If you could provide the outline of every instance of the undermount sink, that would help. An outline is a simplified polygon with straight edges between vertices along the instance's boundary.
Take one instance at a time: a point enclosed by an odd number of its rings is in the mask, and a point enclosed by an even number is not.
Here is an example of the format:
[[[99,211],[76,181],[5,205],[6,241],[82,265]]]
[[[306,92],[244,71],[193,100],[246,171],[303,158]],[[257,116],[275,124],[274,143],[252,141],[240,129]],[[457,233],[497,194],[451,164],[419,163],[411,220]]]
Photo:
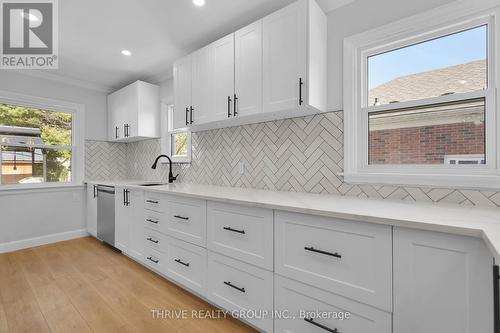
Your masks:
[[[168,185],[168,183],[148,183],[146,184],[140,184],[137,186],[147,186],[145,187],[151,186],[155,186]]]

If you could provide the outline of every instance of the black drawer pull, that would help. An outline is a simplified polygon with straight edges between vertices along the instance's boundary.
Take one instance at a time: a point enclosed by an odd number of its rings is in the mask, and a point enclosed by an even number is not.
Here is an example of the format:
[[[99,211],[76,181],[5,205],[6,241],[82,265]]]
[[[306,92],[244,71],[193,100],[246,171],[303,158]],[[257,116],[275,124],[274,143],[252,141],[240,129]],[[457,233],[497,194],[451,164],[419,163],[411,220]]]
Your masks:
[[[240,230],[234,229],[230,227],[223,227],[224,230],[230,231],[242,234],[245,234],[245,231],[244,230]]]
[[[190,263],[186,263],[184,262],[180,259],[175,259],[174,261],[178,263],[187,267],[191,266],[190,265]]]
[[[174,215],[174,218],[185,220],[189,220],[189,217],[185,217],[178,215]]]
[[[245,288],[241,288],[234,285],[229,281],[224,281],[224,284],[229,286],[243,293],[247,292],[245,290]]]
[[[334,253],[321,250],[316,249],[313,247],[304,247],[305,250],[309,251],[326,255],[335,257],[337,258],[341,258],[342,256],[336,252]]]
[[[158,201],[150,200],[146,200],[147,203],[158,204],[159,202]]]
[[[147,240],[156,244],[160,243],[159,242],[159,240],[156,240],[150,237],[148,238],[147,239]]]
[[[305,321],[322,329],[328,332],[333,333],[339,333],[339,331],[335,328],[336,329],[331,329],[321,324],[314,322],[313,319],[308,318],[304,318]]]
[[[146,219],[146,221],[151,223],[158,224],[159,222],[159,221],[151,219]]]
[[[159,262],[159,260],[157,259],[152,258],[154,257],[148,257],[146,258],[156,264],[160,263]]]

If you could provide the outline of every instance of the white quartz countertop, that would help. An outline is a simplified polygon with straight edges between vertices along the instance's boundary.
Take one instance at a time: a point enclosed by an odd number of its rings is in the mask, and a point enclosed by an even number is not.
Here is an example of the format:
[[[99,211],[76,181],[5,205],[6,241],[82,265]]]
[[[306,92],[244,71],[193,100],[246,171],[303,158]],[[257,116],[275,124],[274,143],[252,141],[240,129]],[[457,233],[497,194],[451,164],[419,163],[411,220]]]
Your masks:
[[[87,181],[87,183],[138,188],[148,192],[164,193],[210,200],[215,201],[309,214],[388,225],[456,234],[483,238],[498,262],[500,262],[500,208],[465,208],[434,204],[359,198],[345,196],[290,192],[286,192],[192,184],[176,184],[145,187],[138,185],[152,182],[133,180],[121,180],[119,181]]]

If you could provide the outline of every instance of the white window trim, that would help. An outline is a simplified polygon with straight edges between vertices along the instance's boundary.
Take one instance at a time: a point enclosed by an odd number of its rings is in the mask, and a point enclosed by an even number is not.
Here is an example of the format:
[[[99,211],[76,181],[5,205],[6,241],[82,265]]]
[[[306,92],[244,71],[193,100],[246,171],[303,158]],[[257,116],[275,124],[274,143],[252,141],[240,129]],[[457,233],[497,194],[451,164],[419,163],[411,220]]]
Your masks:
[[[59,183],[20,184],[4,185],[0,184],[0,190],[42,189],[68,187],[82,186],[85,172],[84,167],[84,149],[85,109],[84,105],[60,100],[45,98],[22,94],[4,91],[0,91],[0,104],[12,104],[59,112],[66,112],[72,114],[72,159],[71,164],[72,178],[71,182]]]
[[[191,131],[186,129],[182,129],[174,130],[172,125],[174,120],[172,118],[173,114],[169,114],[168,109],[169,105],[173,105],[172,104],[170,99],[163,99],[161,102],[161,151],[171,157],[173,163],[191,163],[192,154],[192,150]],[[187,156],[179,155],[174,155],[172,151],[172,138],[174,134],[179,133],[183,133],[187,132]]]
[[[457,1],[388,25],[344,39],[344,132],[345,136],[344,151],[344,180],[350,183],[367,183],[405,185],[441,186],[464,188],[500,188],[500,158],[499,143],[500,117],[496,106],[500,96],[496,87],[499,76],[495,69],[500,63],[500,54],[498,50],[500,34],[497,28],[500,11],[496,1],[486,0],[476,0],[472,2],[464,1]],[[488,78],[489,90],[451,95],[386,105],[367,107],[366,89],[362,89],[366,84],[366,59],[368,55],[414,43],[480,25],[489,23]],[[467,99],[482,96],[487,97],[486,116],[486,148],[487,164],[483,167],[463,165],[451,167],[443,165],[433,166],[398,165],[368,165],[368,112],[386,110]]]

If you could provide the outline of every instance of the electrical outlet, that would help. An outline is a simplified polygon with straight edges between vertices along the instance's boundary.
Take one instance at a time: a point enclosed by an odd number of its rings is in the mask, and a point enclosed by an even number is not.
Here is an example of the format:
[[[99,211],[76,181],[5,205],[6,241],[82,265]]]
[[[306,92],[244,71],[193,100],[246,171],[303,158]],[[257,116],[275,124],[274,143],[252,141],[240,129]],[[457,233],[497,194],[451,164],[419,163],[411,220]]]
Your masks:
[[[245,166],[244,162],[239,162],[238,166],[239,174],[244,174],[245,170]]]

